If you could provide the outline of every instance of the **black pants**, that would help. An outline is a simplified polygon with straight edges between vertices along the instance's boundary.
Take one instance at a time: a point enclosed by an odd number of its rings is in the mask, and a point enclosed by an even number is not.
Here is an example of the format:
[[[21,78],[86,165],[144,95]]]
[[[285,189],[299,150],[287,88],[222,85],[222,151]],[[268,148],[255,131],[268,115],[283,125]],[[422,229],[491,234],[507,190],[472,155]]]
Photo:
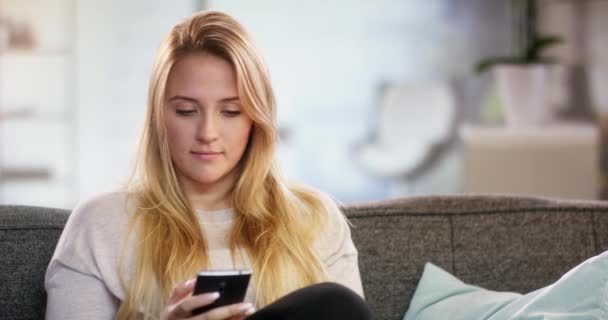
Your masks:
[[[368,320],[372,319],[370,311],[365,301],[357,294],[351,290],[339,284],[327,282],[306,287],[295,291],[287,295],[267,306],[259,310],[246,320],[336,320],[342,319],[357,320]]]

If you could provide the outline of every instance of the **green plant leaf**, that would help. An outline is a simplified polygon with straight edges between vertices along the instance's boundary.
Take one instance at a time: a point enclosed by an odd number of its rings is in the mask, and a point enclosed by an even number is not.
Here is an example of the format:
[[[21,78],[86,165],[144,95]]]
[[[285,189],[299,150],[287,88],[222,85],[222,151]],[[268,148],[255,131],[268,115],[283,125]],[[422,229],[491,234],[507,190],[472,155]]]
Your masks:
[[[476,66],[474,71],[478,74],[480,74],[492,67],[499,64],[519,64],[523,63],[522,59],[514,57],[492,57],[494,58],[489,58],[481,60]]]
[[[552,46],[559,44],[563,42],[562,38],[555,36],[542,36],[544,37],[539,37],[535,39],[535,40],[526,51],[524,60],[525,59],[527,63],[531,63],[540,62],[541,58],[540,57],[542,51]]]

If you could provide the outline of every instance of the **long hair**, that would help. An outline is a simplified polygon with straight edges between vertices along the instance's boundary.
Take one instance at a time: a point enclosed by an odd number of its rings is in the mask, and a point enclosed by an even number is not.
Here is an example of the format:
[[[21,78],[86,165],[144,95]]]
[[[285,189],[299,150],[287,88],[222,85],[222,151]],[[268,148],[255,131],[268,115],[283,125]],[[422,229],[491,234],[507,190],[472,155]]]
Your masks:
[[[232,202],[236,215],[229,246],[234,260],[237,249],[245,250],[251,260],[256,290],[256,307],[261,307],[298,288],[327,280],[327,274],[317,253],[313,248],[313,241],[325,224],[330,209],[317,192],[304,186],[288,183],[279,174],[274,158],[274,152],[277,141],[275,102],[267,70],[245,29],[229,15],[214,11],[201,11],[173,27],[160,46],[150,79],[147,110],[135,164],[129,184],[129,192],[138,205],[130,221],[120,255],[120,276],[127,295],[116,314],[119,319],[144,318],[156,318],[170,296],[173,287],[209,267],[208,246],[194,211],[178,179],[171,159],[163,118],[166,82],[172,67],[182,56],[195,52],[205,52],[224,59],[231,64],[236,75],[238,93],[245,113],[254,121],[248,145],[238,166],[240,175],[233,189]],[[135,243],[136,261],[128,284],[124,276],[127,245],[130,239]]]

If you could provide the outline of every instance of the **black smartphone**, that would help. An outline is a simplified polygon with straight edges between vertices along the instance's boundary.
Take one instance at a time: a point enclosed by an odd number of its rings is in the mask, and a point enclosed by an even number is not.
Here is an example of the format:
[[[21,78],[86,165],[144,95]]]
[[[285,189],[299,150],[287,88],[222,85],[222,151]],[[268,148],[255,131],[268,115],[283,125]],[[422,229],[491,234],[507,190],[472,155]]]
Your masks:
[[[251,270],[213,270],[211,271],[202,271],[198,273],[193,295],[205,293],[218,292],[221,296],[211,304],[197,309],[193,310],[193,316],[217,307],[243,302],[245,297],[248,286],[251,276]]]

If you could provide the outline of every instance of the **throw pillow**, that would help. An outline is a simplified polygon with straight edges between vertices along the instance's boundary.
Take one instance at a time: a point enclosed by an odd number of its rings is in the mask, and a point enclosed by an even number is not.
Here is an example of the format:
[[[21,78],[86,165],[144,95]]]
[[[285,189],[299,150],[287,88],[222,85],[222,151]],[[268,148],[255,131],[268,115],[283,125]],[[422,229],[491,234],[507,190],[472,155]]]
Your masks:
[[[525,319],[608,319],[608,251],[587,260],[568,272],[553,284],[524,295],[518,293],[493,291],[467,284],[440,268],[430,263],[426,264],[420,281],[415,292],[404,320],[426,320],[437,319],[470,320],[481,319],[490,320]]]

